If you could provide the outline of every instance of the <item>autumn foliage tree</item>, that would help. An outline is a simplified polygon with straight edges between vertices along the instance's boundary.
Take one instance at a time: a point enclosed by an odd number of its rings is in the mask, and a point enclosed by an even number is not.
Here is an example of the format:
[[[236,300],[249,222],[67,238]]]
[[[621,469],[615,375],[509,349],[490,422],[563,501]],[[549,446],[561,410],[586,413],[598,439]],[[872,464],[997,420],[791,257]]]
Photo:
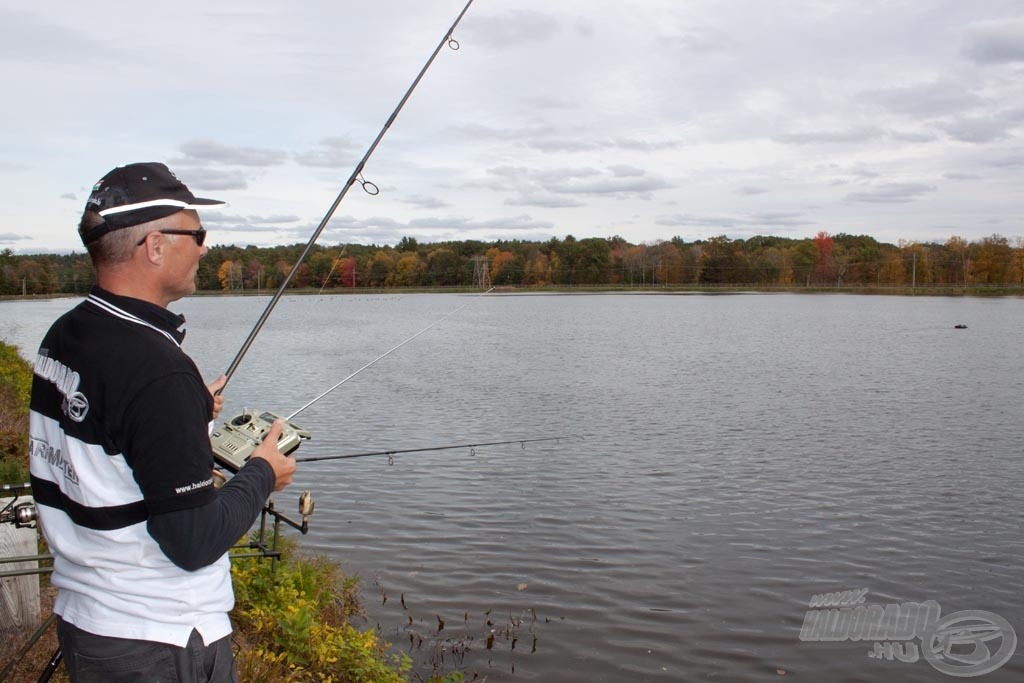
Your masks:
[[[222,290],[230,290],[242,288],[242,267],[240,263],[236,263],[230,260],[225,260],[218,269],[217,274]]]
[[[833,238],[826,231],[819,231],[812,240],[817,252],[817,258],[815,272],[816,282],[820,284],[829,283],[835,280],[836,266],[833,256],[834,244]]]

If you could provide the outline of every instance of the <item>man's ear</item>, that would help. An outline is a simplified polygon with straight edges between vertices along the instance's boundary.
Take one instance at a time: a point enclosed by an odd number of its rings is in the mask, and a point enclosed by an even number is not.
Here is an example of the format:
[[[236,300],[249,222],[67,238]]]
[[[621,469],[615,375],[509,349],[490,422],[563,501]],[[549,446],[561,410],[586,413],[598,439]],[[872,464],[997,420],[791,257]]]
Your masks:
[[[154,232],[147,235],[145,242],[138,248],[143,252],[145,260],[154,265],[158,265],[163,261],[168,244],[163,235],[158,232]]]

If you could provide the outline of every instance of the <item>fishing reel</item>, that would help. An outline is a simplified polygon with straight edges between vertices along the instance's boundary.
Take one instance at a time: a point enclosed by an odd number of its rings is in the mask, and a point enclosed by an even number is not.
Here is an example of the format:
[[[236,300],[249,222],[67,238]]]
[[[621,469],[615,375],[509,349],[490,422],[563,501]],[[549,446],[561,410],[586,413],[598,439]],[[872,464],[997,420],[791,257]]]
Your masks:
[[[219,465],[233,473],[238,472],[270,431],[274,422],[279,419],[284,419],[272,413],[246,409],[243,413],[223,423],[211,433],[211,443],[215,459]],[[288,455],[297,449],[303,440],[311,440],[311,433],[289,421],[285,420],[282,433],[278,442],[278,448],[283,454]]]
[[[0,511],[0,524],[5,523],[13,524],[17,528],[35,528],[35,523],[37,519],[37,511],[33,501],[17,503],[15,498]]]

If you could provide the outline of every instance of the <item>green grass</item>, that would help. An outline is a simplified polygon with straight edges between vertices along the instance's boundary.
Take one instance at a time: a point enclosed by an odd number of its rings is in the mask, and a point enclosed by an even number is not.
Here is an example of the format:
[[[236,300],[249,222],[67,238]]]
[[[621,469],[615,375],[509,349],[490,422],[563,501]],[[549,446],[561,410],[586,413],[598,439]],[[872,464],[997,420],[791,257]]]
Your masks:
[[[411,662],[408,656],[388,654],[389,644],[378,637],[374,630],[357,628],[354,623],[362,613],[358,598],[357,579],[343,575],[337,564],[322,558],[309,558],[298,553],[292,543],[286,541],[284,557],[275,564],[268,560],[233,560],[232,571],[236,600],[232,618],[236,626],[235,640],[242,644],[236,659],[241,681],[280,683],[315,681],[323,683],[397,683],[406,681]]]
[[[32,371],[31,365],[21,357],[16,347],[0,341],[0,483],[25,483],[28,479],[28,418]]]

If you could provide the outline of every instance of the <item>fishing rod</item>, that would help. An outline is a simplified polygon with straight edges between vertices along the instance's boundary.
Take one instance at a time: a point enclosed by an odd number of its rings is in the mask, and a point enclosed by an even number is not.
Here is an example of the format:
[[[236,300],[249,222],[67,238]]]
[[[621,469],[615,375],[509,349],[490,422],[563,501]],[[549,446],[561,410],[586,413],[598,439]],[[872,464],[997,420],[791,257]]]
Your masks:
[[[377,185],[361,177],[364,167],[445,44],[452,50],[459,50],[459,43],[451,36],[474,0],[469,0],[437,45],[357,165],[311,236],[305,247],[274,294],[226,371],[224,383],[215,393],[221,394],[303,262],[353,184],[358,181],[367,194],[375,195],[379,193]],[[222,424],[220,429],[214,429],[211,435],[215,459],[230,471],[236,472],[269,431],[274,421],[281,418],[267,411],[246,411]],[[277,446],[281,452],[287,454],[297,449],[302,440],[311,438],[311,434],[287,419]]]
[[[389,456],[389,465],[393,462],[391,456],[401,454],[469,448],[471,449],[471,455],[475,455],[475,448],[498,445],[520,444],[525,451],[525,444],[538,442],[555,441],[571,437],[559,436],[548,437],[487,442],[461,444],[407,449],[396,449],[337,455],[319,456],[296,458],[296,462],[314,462],[358,458],[385,455]]]
[[[430,56],[353,171],[314,232],[300,255],[278,288],[240,349],[224,374],[226,378],[225,384],[218,392],[222,392],[286,289],[351,187],[357,180],[368,194],[375,195],[379,193],[379,188],[373,183],[362,178],[362,172],[365,165],[429,68],[446,43],[453,51],[459,49],[459,43],[451,36],[474,0],[469,0]]]

